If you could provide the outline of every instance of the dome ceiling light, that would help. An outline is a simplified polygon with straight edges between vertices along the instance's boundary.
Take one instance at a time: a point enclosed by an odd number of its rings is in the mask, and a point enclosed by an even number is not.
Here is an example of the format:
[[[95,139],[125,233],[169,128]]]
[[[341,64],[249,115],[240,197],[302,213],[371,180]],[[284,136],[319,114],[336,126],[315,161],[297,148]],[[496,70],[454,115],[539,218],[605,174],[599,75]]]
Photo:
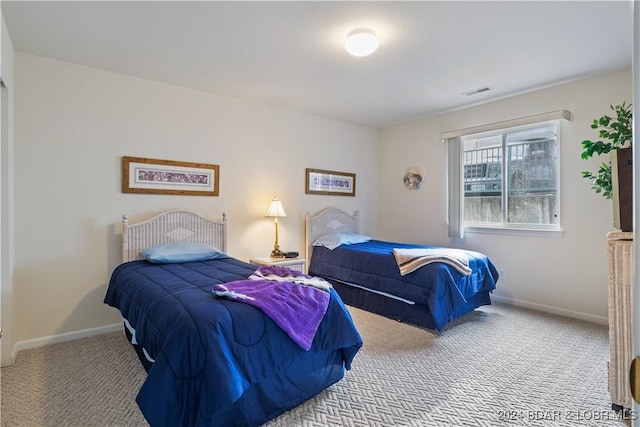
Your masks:
[[[379,42],[374,31],[369,29],[361,28],[360,29],[356,29],[350,32],[346,39],[345,46],[346,51],[352,55],[358,57],[362,57],[367,56],[374,52],[378,48]]]

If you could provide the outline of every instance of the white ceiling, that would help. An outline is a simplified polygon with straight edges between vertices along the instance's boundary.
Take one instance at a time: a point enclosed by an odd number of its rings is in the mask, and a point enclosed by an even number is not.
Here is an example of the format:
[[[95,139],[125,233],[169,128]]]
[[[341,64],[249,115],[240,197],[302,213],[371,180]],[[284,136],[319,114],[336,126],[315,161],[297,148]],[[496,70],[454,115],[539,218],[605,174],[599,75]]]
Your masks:
[[[377,2],[289,1],[279,2],[209,1],[183,2],[2,1],[2,12],[16,50],[144,78],[301,111],[377,128],[631,66],[632,38],[631,1],[449,1]],[[350,57],[343,49],[344,38],[351,29],[368,26],[377,32],[381,45],[373,55],[363,58]],[[462,93],[488,85],[492,91],[469,96]]]

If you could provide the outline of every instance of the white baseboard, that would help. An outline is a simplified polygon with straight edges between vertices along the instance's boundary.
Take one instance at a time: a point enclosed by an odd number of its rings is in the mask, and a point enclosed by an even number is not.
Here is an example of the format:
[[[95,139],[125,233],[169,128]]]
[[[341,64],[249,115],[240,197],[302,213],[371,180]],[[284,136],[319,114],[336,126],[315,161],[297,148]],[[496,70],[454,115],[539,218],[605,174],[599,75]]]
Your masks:
[[[608,325],[608,317],[599,316],[552,306],[514,299],[493,294],[490,298],[494,301],[512,305],[531,309],[549,313],[562,316],[586,321],[604,325]]]
[[[35,348],[47,345],[60,343],[64,342],[93,336],[111,332],[122,331],[124,327],[122,323],[115,324],[98,327],[60,334],[28,340],[16,342],[12,355],[12,360],[14,360],[18,352],[23,350]]]

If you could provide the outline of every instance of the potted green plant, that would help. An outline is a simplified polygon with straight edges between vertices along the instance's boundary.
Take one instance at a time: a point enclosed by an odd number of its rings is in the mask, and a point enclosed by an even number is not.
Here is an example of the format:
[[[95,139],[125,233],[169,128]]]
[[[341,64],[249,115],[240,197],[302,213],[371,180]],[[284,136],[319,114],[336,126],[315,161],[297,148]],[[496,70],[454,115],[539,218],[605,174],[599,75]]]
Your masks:
[[[595,174],[589,171],[583,171],[581,176],[591,182],[592,187],[596,193],[601,194],[608,199],[614,198],[614,225],[624,231],[632,231],[632,169],[631,165],[632,153],[631,147],[632,141],[632,115],[631,104],[627,105],[626,101],[621,104],[609,107],[615,112],[615,117],[605,115],[593,121],[590,128],[597,129],[600,140],[595,141],[587,140],[582,141],[582,159],[589,159],[597,155],[610,154],[610,162],[603,162]]]

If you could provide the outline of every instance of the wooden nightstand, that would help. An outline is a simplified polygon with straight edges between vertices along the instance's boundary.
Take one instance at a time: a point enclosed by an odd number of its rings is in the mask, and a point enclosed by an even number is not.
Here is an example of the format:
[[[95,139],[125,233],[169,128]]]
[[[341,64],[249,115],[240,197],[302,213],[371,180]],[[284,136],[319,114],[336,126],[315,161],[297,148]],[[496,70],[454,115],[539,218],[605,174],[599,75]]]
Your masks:
[[[249,259],[249,262],[252,264],[262,266],[277,266],[290,268],[290,269],[306,273],[306,262],[304,258],[297,257],[295,258],[281,258],[259,257]]]

